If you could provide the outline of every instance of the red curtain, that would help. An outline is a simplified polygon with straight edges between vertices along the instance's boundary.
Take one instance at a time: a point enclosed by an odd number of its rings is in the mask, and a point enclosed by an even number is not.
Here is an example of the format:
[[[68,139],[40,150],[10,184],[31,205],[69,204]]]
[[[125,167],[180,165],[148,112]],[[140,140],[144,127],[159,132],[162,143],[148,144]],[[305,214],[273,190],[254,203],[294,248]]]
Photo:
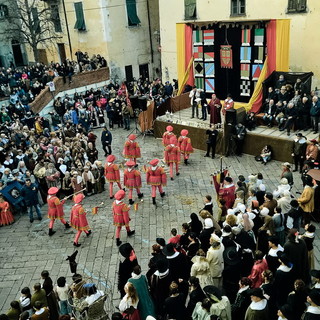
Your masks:
[[[185,25],[185,70],[187,70],[191,57],[192,59],[193,53],[193,43],[192,39],[193,33],[192,27],[188,25]],[[194,84],[194,75],[193,66],[190,70],[189,77],[187,81],[187,84],[191,86],[195,85]]]
[[[276,20],[272,20],[268,23],[266,32],[267,36],[267,45],[268,65],[268,70],[267,77],[274,71],[276,71],[276,54],[277,56],[276,47]]]

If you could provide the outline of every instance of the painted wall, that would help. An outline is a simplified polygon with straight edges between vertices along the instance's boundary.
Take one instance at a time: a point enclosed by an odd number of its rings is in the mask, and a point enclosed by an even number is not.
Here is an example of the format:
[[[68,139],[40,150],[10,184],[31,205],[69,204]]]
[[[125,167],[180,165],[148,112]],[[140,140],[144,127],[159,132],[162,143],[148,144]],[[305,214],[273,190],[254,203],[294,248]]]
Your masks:
[[[320,50],[320,30],[318,27],[319,22],[320,0],[307,0],[307,13],[286,14],[287,8],[288,0],[270,0],[266,1],[258,0],[246,0],[246,16],[238,17],[230,17],[230,0],[197,0],[197,22],[238,21],[268,19],[291,19],[290,50],[290,70],[295,72],[304,71],[310,71],[314,72],[313,87],[320,87],[320,63],[318,57]],[[184,20],[184,0],[159,0],[161,42],[162,52],[161,56],[162,62],[162,72],[164,80],[177,78],[176,38],[176,23],[194,22]]]

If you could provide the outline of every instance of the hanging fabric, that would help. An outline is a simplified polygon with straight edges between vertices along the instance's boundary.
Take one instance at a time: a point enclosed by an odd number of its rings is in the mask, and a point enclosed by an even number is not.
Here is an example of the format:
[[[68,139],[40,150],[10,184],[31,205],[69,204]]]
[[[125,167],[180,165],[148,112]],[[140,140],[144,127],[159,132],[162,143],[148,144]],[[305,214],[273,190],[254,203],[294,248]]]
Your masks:
[[[221,68],[227,68],[231,69],[233,68],[232,53],[232,46],[230,45],[221,45],[220,48],[220,52]]]

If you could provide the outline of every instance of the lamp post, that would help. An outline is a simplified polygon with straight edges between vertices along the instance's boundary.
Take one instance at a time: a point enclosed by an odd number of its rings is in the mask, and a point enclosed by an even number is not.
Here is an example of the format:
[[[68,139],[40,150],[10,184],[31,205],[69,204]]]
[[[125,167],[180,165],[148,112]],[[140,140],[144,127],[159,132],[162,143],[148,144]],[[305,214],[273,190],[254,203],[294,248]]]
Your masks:
[[[65,20],[67,33],[68,41],[70,53],[70,59],[72,60],[73,53],[72,52],[72,48],[70,35],[68,23],[67,17],[65,4],[65,0],[62,0],[63,9],[64,13]]]

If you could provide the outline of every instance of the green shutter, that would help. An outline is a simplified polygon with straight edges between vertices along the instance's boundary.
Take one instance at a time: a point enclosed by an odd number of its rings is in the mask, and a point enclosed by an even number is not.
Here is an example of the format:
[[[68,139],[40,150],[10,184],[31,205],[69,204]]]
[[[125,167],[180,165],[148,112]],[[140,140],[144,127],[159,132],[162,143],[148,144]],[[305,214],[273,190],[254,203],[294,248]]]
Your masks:
[[[185,0],[185,19],[196,19],[196,0]]]
[[[31,10],[32,17],[33,21],[33,29],[36,33],[40,33],[41,31],[40,26],[40,22],[37,8],[36,7],[32,7]]]
[[[76,16],[76,22],[74,28],[81,31],[86,30],[86,27],[84,18],[83,7],[82,2],[75,2],[74,5]]]
[[[127,14],[128,18],[129,26],[134,26],[140,24],[141,21],[137,15],[136,4],[136,0],[126,0]]]

